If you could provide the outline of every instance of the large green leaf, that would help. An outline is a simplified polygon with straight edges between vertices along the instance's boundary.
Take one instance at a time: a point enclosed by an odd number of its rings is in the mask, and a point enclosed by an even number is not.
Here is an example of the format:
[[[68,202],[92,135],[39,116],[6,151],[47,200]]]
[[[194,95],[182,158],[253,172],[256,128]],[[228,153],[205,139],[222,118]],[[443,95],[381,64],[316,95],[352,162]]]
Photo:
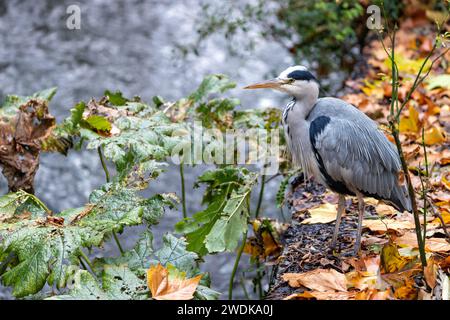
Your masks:
[[[248,199],[253,185],[256,183],[257,175],[244,168],[234,167],[228,167],[215,170],[208,171],[199,177],[199,183],[208,184],[203,200],[207,205],[206,209],[195,214],[191,217],[180,221],[176,226],[176,231],[185,234],[188,242],[187,249],[196,252],[201,256],[211,253],[226,251],[232,251],[236,248],[240,238],[247,228],[247,221],[249,217],[248,206]]]

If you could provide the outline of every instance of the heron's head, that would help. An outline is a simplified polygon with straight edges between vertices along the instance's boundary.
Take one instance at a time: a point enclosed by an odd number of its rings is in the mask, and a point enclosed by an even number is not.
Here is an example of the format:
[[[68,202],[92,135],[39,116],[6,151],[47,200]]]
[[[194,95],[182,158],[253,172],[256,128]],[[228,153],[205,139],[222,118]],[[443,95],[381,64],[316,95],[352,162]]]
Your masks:
[[[298,65],[288,68],[279,74],[276,78],[257,83],[244,87],[244,89],[256,89],[269,88],[283,92],[300,99],[308,97],[317,99],[319,92],[319,85],[317,79],[310,73],[306,67]]]

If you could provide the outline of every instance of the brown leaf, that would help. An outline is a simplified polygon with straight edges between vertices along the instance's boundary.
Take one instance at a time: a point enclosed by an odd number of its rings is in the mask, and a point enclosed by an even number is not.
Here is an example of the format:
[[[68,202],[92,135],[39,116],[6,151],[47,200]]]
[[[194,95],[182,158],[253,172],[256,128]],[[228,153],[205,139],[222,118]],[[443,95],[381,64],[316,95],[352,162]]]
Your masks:
[[[430,288],[433,289],[436,285],[436,278],[437,276],[438,266],[434,261],[430,261],[426,267],[424,269],[424,276],[427,283]]]
[[[321,223],[326,224],[324,223],[329,223],[336,220],[337,212],[336,206],[332,204],[328,203],[325,203],[313,209],[308,210],[312,218],[308,218],[302,221],[301,224],[310,224]]]
[[[450,244],[443,238],[427,238],[425,244],[425,250],[433,252],[446,252],[450,251]],[[402,246],[410,246],[414,248],[418,248],[416,234],[413,232],[408,232],[402,236],[395,239],[395,243]]]
[[[334,292],[326,291],[328,292],[312,291],[304,291],[306,292],[292,294],[285,298],[283,299],[286,300],[307,300],[311,299],[324,300],[352,300],[356,296],[356,292]]]
[[[385,219],[378,219],[374,220],[363,220],[363,227],[368,227],[371,231],[379,233],[381,232],[383,233],[387,231],[388,229],[397,231],[399,230],[412,229],[416,226],[412,222],[407,220]]]
[[[19,107],[17,114],[12,117],[3,116],[0,120],[0,164],[3,168],[3,173],[8,181],[9,190],[13,192],[23,190],[29,193],[33,193],[34,189],[33,185],[35,175],[39,165],[39,154],[41,150],[43,142],[50,136],[55,125],[55,118],[49,114],[46,100],[32,99]]]
[[[386,300],[390,299],[390,290],[389,290],[388,290],[367,289],[367,290],[356,293],[355,300]]]
[[[313,290],[322,292],[331,291],[347,291],[347,280],[344,274],[340,273],[333,269],[317,269],[304,273],[286,273],[282,275],[282,279],[288,282],[291,287],[298,287],[303,286]]]
[[[202,274],[190,279],[186,279],[179,274],[169,276],[169,270],[165,268],[160,264],[158,262],[158,265],[150,267],[147,271],[147,280],[148,286],[152,294],[152,298],[158,300],[188,300],[192,299],[200,280],[201,280]]]

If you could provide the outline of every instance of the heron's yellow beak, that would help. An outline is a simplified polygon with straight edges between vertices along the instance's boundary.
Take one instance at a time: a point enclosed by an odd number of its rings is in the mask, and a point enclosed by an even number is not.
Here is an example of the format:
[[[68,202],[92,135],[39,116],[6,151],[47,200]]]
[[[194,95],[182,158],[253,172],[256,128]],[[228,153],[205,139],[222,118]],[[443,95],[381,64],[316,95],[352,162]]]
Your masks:
[[[281,85],[286,84],[286,80],[279,79],[275,78],[275,79],[268,80],[261,82],[249,85],[243,88],[244,89],[252,89],[269,88],[276,89],[280,87]]]

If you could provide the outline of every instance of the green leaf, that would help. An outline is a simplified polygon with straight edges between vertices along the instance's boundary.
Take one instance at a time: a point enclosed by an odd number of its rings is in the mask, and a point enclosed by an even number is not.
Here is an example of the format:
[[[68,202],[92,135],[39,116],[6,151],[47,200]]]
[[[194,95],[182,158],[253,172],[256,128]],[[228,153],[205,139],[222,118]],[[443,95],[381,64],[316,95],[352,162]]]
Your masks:
[[[207,184],[207,187],[203,199],[207,206],[204,210],[194,214],[192,217],[185,219],[176,224],[175,231],[185,234],[188,242],[188,249],[197,253],[201,256],[211,253],[234,250],[247,227],[247,222],[249,215],[247,202],[253,185],[256,183],[257,175],[244,168],[234,167],[227,167],[205,172],[198,180],[198,183]]]
[[[74,226],[60,227],[47,224],[33,227],[33,223],[30,220],[30,226],[21,228],[9,233],[3,232],[0,235],[4,239],[2,245],[2,252],[14,252],[17,256],[18,264],[10,266],[9,270],[2,275],[2,280],[5,285],[13,287],[13,295],[17,297],[22,297],[38,292],[45,284],[50,274],[52,274],[49,283],[64,284],[67,278],[68,266],[72,264],[78,257],[80,248],[83,246],[99,245],[102,239],[101,235],[91,230]]]
[[[150,266],[151,257],[153,253],[153,236],[151,232],[147,230],[148,231],[143,232],[140,237],[133,249],[127,251],[122,255],[118,257],[97,259],[95,264],[106,264],[125,265],[132,271],[140,276],[145,276],[146,271]]]
[[[214,290],[206,286],[202,285],[198,285],[196,291],[194,295],[194,298],[197,300],[216,300],[220,297],[221,293]]]
[[[118,300],[133,300],[146,299],[149,297],[146,293],[148,290],[145,280],[137,277],[128,267],[124,266],[106,265],[102,277],[103,290],[106,291],[109,299]]]
[[[97,115],[91,115],[85,120],[89,125],[92,128],[98,131],[105,132],[110,132],[112,127],[111,123],[105,117]]]
[[[98,282],[88,271],[84,270],[79,270],[75,275],[73,281],[74,281],[73,286],[69,293],[64,295],[54,296],[47,300],[105,300],[109,299],[108,294],[102,290]]]
[[[129,100],[123,97],[121,92],[120,91],[112,92],[108,90],[106,90],[104,94],[108,97],[110,103],[111,103],[116,106],[124,106]]]
[[[186,247],[186,242],[182,239],[177,238],[170,234],[166,234],[163,238],[163,247],[154,253],[157,259],[163,266],[167,267],[168,263],[174,266],[178,269],[184,271],[189,278],[197,274],[198,274],[196,266],[196,260],[198,257],[195,253],[188,251]]]
[[[250,188],[239,192],[233,192],[230,198],[227,202],[219,219],[215,223],[211,230],[205,238],[205,246],[209,253],[228,251],[233,251],[235,250],[242,235],[247,229],[247,220],[249,217],[248,204],[247,204]]]
[[[35,93],[30,97],[35,98],[36,98],[44,100],[48,102],[50,102],[56,93],[57,91],[57,87],[51,87],[53,88],[46,89]]]
[[[203,80],[198,89],[189,96],[189,99],[193,100],[194,102],[198,102],[206,97],[210,94],[217,93],[222,93],[226,91],[235,87],[236,85],[234,82],[230,81],[228,77],[224,75],[216,74],[218,75],[212,75],[208,76]]]

